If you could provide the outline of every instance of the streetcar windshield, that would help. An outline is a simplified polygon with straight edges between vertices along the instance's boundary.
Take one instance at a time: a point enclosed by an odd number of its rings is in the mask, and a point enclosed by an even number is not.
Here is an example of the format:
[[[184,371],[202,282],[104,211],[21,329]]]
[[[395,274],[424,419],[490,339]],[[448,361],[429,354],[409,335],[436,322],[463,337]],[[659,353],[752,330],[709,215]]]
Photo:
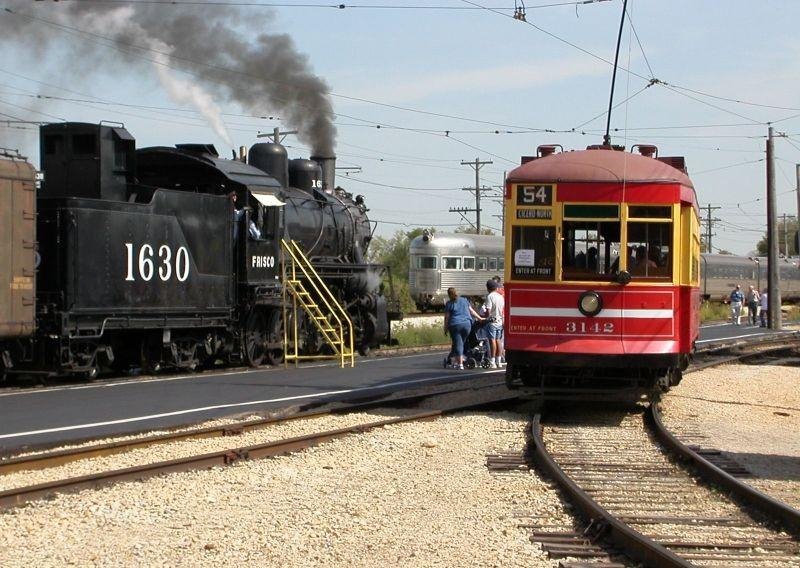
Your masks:
[[[627,241],[627,261],[628,270],[634,278],[657,279],[671,279],[672,269],[672,231],[671,210],[670,206],[635,206],[631,205],[628,212]]]
[[[562,279],[567,280],[609,280],[619,271],[620,231],[620,222],[604,222],[588,221],[565,221],[563,227],[562,256]]]

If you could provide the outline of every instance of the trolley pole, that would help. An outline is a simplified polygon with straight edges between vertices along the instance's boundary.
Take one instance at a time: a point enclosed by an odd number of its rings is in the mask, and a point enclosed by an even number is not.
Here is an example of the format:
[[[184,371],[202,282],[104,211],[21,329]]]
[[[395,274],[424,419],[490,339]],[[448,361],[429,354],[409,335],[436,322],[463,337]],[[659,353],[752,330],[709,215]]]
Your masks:
[[[476,206],[475,210],[476,214],[476,230],[477,234],[481,234],[481,212],[480,197],[481,191],[479,171],[485,165],[494,163],[491,161],[481,161],[477,157],[474,162],[461,161],[461,165],[468,165],[474,169],[475,173],[475,188],[474,188],[476,199]],[[473,188],[464,188],[464,190],[473,191]]]
[[[769,266],[768,275],[768,320],[770,329],[777,330],[782,330],[781,313],[780,284],[779,279],[778,251],[779,243],[777,225],[777,210],[775,182],[773,127],[769,126],[768,135],[766,145],[767,209],[768,262]]]

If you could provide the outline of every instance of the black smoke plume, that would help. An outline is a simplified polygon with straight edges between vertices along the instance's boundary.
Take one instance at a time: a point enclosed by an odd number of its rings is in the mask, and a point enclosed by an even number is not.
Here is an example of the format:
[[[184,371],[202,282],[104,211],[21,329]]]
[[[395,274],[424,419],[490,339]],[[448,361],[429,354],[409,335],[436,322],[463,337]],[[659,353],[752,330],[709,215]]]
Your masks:
[[[131,4],[29,2],[20,0],[5,0],[6,11],[0,12],[0,43],[28,46],[37,56],[52,58],[62,54],[63,84],[74,85],[98,68],[108,73],[130,73],[133,66],[148,65],[155,68],[159,78],[172,98],[184,104],[190,102],[198,108],[220,135],[227,139],[214,98],[234,102],[255,115],[280,114],[285,124],[299,130],[298,139],[312,147],[314,155],[333,155],[336,131],[333,121],[334,117],[327,84],[312,72],[306,56],[298,52],[291,37],[285,34],[264,32],[265,27],[273,24],[270,12],[242,8]],[[70,51],[55,50],[69,41]],[[187,71],[189,75],[177,74],[176,70]]]

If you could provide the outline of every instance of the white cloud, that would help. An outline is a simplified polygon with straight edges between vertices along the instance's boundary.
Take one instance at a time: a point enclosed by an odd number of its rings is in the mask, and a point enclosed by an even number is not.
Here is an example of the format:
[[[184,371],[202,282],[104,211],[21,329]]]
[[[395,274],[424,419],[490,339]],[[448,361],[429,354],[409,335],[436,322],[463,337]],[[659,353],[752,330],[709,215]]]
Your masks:
[[[393,76],[390,80],[361,89],[354,96],[397,104],[420,100],[429,96],[453,92],[461,93],[478,89],[483,93],[494,92],[505,92],[549,85],[572,78],[605,75],[610,74],[610,67],[605,63],[583,57],[557,61],[549,60],[538,63],[522,64],[510,64],[493,67],[409,76]]]

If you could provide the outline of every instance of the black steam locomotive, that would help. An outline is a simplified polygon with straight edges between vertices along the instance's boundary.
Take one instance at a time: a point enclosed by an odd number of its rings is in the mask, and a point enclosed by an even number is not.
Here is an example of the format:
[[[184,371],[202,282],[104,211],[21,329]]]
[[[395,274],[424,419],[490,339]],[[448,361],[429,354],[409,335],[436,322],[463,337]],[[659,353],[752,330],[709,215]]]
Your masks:
[[[237,159],[221,159],[212,145],[193,144],[135,149],[135,140],[122,125],[65,123],[41,127],[41,167],[44,177],[36,199],[37,211],[36,331],[31,339],[0,337],[0,374],[38,372],[94,376],[103,369],[123,370],[137,365],[151,371],[166,367],[191,370],[221,360],[256,365],[282,362],[284,354],[281,240],[295,240],[353,321],[353,342],[361,353],[390,340],[390,320],[402,318],[391,290],[391,278],[385,266],[368,264],[364,258],[372,233],[363,199],[334,186],[334,157],[288,160],[286,149],[277,143],[259,143]],[[326,347],[316,328],[298,311],[299,349],[314,354]]]

